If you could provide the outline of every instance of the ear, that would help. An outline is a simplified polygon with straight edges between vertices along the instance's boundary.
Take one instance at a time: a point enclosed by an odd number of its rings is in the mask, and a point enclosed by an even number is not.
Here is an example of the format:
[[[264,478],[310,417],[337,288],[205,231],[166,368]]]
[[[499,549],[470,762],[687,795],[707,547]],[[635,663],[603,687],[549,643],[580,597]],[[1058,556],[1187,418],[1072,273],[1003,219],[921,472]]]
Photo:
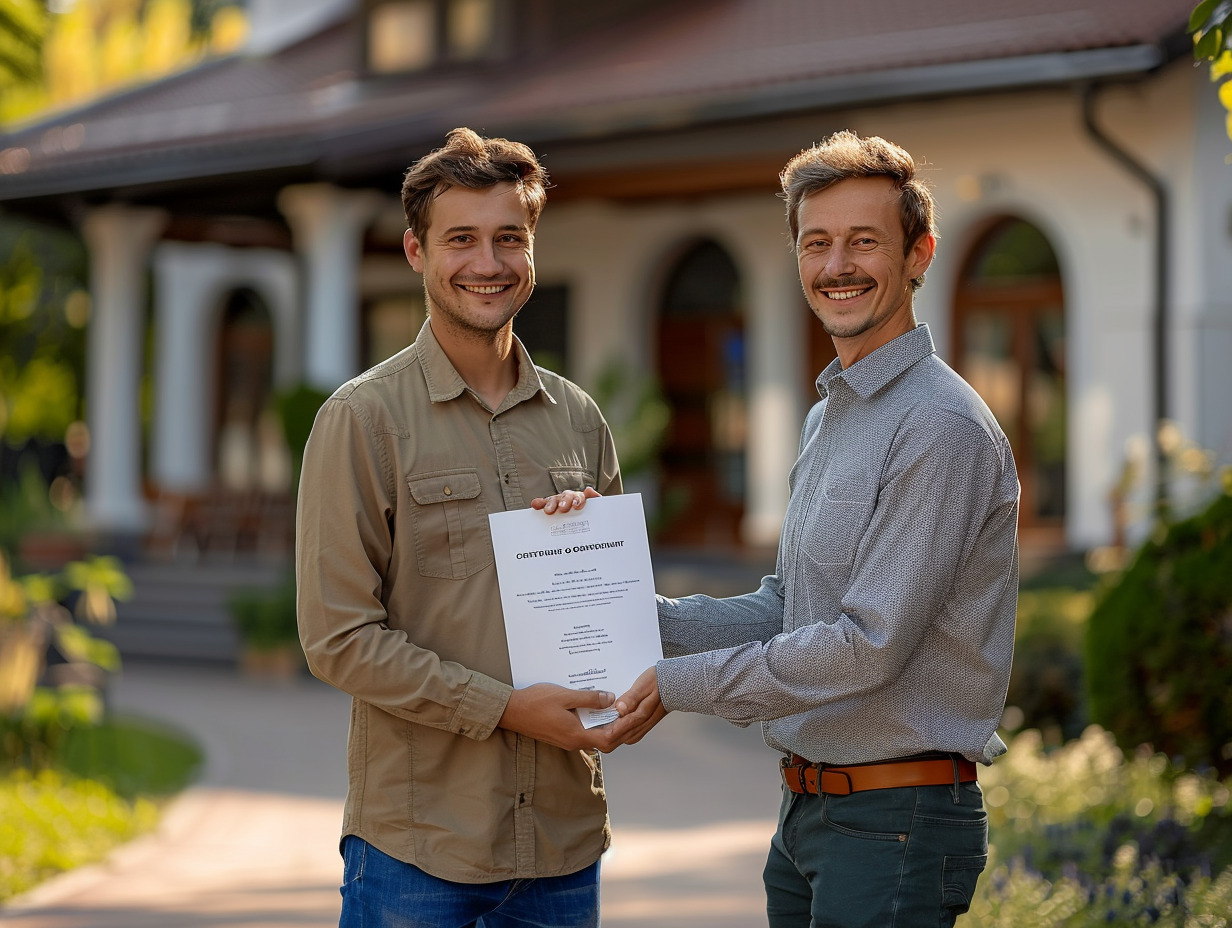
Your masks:
[[[424,270],[424,247],[411,228],[404,232],[403,240],[404,252],[411,267],[416,271],[422,274]]]
[[[907,255],[907,279],[914,279],[924,274],[930,265],[935,254],[936,240],[934,235],[926,233],[919,236],[909,249]]]

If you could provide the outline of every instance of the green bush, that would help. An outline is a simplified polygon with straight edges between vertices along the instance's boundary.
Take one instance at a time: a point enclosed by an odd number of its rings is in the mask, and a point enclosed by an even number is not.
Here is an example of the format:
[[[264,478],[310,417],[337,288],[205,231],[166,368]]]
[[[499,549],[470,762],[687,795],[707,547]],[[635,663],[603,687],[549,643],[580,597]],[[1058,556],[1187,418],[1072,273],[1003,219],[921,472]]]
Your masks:
[[[1030,729],[1011,739],[1009,752],[980,775],[989,816],[991,864],[981,880],[970,914],[960,923],[969,928],[1024,925],[1075,928],[1081,926],[1154,924],[1182,926],[1228,925],[1232,890],[1232,791],[1211,773],[1199,774],[1174,766],[1166,757],[1142,749],[1127,760],[1110,734],[1092,725],[1076,740],[1057,750],[1046,750],[1040,733]]]
[[[1150,924],[1166,928],[1227,928],[1232,907],[1232,867],[1215,878],[1199,874],[1189,884],[1153,863],[1140,867],[1133,845],[1126,845],[1115,874],[1096,886],[1086,885],[1071,875],[1051,880],[1021,865],[997,865],[981,879],[988,887],[975,898],[970,913],[957,923],[964,928],[1101,928]]]
[[[112,643],[93,636],[63,603],[66,588],[73,591],[76,617],[101,625],[115,620],[114,596],[125,597],[131,592],[131,584],[115,558],[97,557],[69,564],[57,575],[10,576],[6,558],[0,552],[0,768],[48,766],[69,730],[98,724],[103,715],[103,693],[107,676],[120,668],[119,652]]]
[[[1225,489],[1202,512],[1162,529],[1143,545],[1121,577],[1104,592],[1089,619],[1086,640],[1087,693],[1092,720],[1114,732],[1119,743],[1128,750],[1144,742],[1195,767],[1210,765],[1224,775],[1232,773],[1232,683],[1232,482],[1225,480]]]
[[[0,775],[0,904],[59,872],[100,860],[114,847],[154,828],[160,812],[158,799],[183,788],[194,778],[202,762],[201,751],[174,732],[150,723],[129,719],[111,719],[96,727],[71,729],[60,743],[50,766],[35,772],[19,768]]]
[[[1086,623],[1093,604],[1093,595],[1089,590],[1065,588],[1021,589],[1019,593],[1014,656],[1006,704],[1021,711],[1022,717],[1017,726],[1042,730],[1048,743],[1057,745],[1079,736],[1089,722],[1083,694],[1084,671],[1082,649]]]
[[[317,413],[330,394],[321,391],[304,384],[278,394],[275,399],[275,407],[292,460],[294,479],[297,485],[302,464],[303,454]]]
[[[125,800],[100,783],[72,778],[54,770],[44,770],[36,774],[19,770],[0,777],[0,902],[25,891],[54,874],[102,859],[114,846],[151,829],[157,821],[157,808],[149,799]]]

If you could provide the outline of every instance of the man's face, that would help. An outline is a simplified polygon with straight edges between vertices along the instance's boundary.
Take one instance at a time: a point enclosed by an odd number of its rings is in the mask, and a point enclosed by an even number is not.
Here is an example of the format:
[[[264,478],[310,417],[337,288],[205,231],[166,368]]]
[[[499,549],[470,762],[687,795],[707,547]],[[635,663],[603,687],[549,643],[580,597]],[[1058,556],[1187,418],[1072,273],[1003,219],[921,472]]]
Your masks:
[[[913,327],[911,281],[925,271],[932,259],[936,240],[925,234],[904,253],[904,234],[899,209],[899,194],[888,177],[848,178],[803,199],[798,209],[799,230],[796,245],[801,283],[810,306],[843,355],[843,340],[850,340],[858,359]]]
[[[404,234],[404,249],[411,266],[423,275],[430,312],[436,326],[442,324],[463,337],[489,337],[506,326],[529,297],[534,287],[533,234],[526,209],[512,184],[504,183],[480,190],[452,186],[432,202],[428,228],[422,240],[409,230]]]

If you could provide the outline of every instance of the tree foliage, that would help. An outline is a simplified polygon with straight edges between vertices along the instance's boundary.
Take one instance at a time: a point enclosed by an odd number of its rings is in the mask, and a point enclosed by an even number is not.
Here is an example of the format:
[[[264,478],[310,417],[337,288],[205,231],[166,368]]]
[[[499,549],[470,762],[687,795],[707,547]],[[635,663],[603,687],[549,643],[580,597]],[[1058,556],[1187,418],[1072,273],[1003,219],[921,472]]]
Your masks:
[[[1194,38],[1194,52],[1196,61],[1207,60],[1211,62],[1211,81],[1220,82],[1219,99],[1228,112],[1226,127],[1227,133],[1232,139],[1232,79],[1232,31],[1232,0],[1203,0],[1193,9],[1188,27]]]
[[[232,52],[247,39],[247,19],[235,0],[74,0],[62,4],[62,11],[47,14],[39,0],[4,0],[0,5],[0,123],[29,118],[48,108],[68,107],[116,90],[161,77],[197,63],[209,55]]]
[[[0,230],[0,439],[15,447],[31,439],[60,442],[70,424],[81,418],[85,352],[85,326],[89,312],[89,299],[85,291],[85,253],[79,241],[69,234],[11,221]]]
[[[39,62],[45,26],[45,18],[42,6],[35,0],[5,0],[0,6],[0,87],[13,81],[32,81],[37,79],[39,74]]]

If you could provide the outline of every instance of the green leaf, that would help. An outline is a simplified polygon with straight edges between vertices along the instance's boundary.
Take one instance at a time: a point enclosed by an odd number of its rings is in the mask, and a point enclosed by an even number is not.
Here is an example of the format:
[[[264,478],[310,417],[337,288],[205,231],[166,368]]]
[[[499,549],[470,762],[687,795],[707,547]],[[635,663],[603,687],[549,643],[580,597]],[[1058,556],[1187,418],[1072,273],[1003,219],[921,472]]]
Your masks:
[[[1206,31],[1196,42],[1194,50],[1195,59],[1212,59],[1218,54],[1222,42],[1221,31],[1217,28]]]
[[[1206,24],[1219,0],[1203,0],[1194,9],[1191,14],[1187,31],[1193,33],[1197,31]]]

